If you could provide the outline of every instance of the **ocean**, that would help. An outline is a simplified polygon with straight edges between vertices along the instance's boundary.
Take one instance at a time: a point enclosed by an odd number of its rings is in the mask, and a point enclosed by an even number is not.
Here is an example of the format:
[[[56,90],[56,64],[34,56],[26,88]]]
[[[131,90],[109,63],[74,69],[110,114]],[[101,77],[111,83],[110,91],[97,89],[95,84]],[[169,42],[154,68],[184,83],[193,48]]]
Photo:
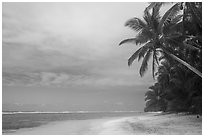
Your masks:
[[[131,116],[142,115],[140,114],[144,112],[128,111],[124,111],[104,112],[91,112],[80,111],[76,112],[3,112],[2,115],[2,134],[9,133],[14,133],[18,130],[22,128],[31,128],[36,127],[47,124],[51,122],[61,121],[74,120],[81,120],[96,119],[112,117]]]

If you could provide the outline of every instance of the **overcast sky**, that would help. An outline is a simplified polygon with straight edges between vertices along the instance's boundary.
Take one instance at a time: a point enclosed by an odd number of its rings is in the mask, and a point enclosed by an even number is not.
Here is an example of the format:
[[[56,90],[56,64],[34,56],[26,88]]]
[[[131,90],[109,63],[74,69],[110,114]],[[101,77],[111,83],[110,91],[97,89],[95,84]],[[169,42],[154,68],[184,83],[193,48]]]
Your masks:
[[[129,44],[119,47],[118,43],[125,38],[134,37],[136,33],[123,25],[131,17],[142,17],[143,12],[148,3],[3,3],[3,40],[2,44],[3,48],[2,56],[3,72],[3,109],[14,108],[22,109],[29,108],[29,105],[36,105],[36,109],[53,110],[86,110],[142,110],[144,106],[144,95],[147,89],[153,82],[150,69],[142,79],[139,75],[139,68],[141,63],[136,62],[130,67],[127,66],[127,60],[134,52],[138,47],[133,44]]]

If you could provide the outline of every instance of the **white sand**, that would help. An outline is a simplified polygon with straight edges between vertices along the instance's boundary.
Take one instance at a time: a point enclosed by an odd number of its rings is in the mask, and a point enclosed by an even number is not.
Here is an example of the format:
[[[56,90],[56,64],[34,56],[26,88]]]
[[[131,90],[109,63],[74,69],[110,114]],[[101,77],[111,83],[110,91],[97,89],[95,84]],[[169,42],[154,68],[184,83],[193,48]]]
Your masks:
[[[30,129],[21,129],[12,134],[40,135],[66,135],[64,134],[71,135],[130,135],[134,135],[138,134],[143,135],[153,134],[178,135],[183,134],[197,135],[195,134],[202,135],[202,117],[198,118],[194,115],[183,115],[173,114],[163,115],[151,114],[147,114],[147,115],[131,117],[109,118],[102,119],[82,120],[78,120],[59,122],[54,122],[49,124],[34,128]]]

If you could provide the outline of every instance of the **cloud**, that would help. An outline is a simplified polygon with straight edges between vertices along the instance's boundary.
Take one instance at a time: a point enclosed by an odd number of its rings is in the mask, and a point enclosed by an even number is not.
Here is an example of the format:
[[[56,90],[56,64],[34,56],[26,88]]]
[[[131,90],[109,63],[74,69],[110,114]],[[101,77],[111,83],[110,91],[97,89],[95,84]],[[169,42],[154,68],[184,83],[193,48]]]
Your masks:
[[[87,59],[72,55],[63,53],[59,51],[53,50],[41,50],[35,46],[29,45],[30,46],[15,44],[11,43],[11,44],[6,43],[7,45],[3,47],[3,85],[9,85],[40,86],[58,86],[81,85],[85,85],[92,86],[90,85],[117,86],[122,85],[126,86],[130,86],[142,84],[147,84],[151,82],[149,77],[147,81],[143,80],[139,77],[139,79],[137,78],[138,74],[134,67],[131,68],[127,67],[126,61],[125,59],[123,64],[122,61],[117,58],[113,57],[107,61],[107,59],[96,59],[98,60]],[[19,45],[16,47],[14,46]]]
[[[105,3],[100,4],[94,3],[79,4],[77,3],[3,3],[3,28],[2,37],[3,41],[2,45],[3,85],[7,85],[52,86],[87,85],[116,86],[120,85],[129,86],[133,85],[146,84],[150,82],[149,77],[142,81],[137,72],[139,68],[139,64],[135,65],[135,69],[129,69],[127,66],[127,58],[135,51],[135,47],[130,46],[122,47],[117,47],[120,40],[130,36],[129,34],[135,34],[123,27],[124,22],[136,14],[142,14],[140,13],[135,13],[135,7],[138,8],[137,4],[125,3],[121,4]],[[122,11],[121,8],[127,9]]]
[[[3,85],[7,85],[11,86],[15,85],[32,86],[50,86],[65,87],[69,87],[70,85],[75,86],[120,86],[135,86],[136,83],[133,81],[125,79],[117,79],[113,77],[103,77],[80,75],[75,75],[63,73],[42,72],[36,73],[11,73],[7,73],[3,72]]]

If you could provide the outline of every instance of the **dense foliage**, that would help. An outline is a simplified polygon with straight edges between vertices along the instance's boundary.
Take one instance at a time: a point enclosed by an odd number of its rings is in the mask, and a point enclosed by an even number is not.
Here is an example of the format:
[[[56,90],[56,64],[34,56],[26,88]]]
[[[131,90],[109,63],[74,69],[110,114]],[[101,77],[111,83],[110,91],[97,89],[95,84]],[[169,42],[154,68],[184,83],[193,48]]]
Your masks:
[[[123,40],[119,45],[129,42],[133,42],[137,45],[142,45],[128,60],[128,65],[131,65],[135,59],[143,59],[140,70],[140,75],[143,76],[148,68],[148,62],[152,57],[152,74],[155,80],[155,84],[149,88],[145,95],[146,106],[144,110],[147,111],[184,111],[196,113],[202,113],[202,40],[202,2],[185,2],[173,3],[173,6],[165,12],[163,16],[160,16],[160,9],[166,3],[154,2],[149,5],[144,11],[144,15],[143,19],[135,18],[128,20],[125,25],[136,31],[137,35],[136,37]]]

